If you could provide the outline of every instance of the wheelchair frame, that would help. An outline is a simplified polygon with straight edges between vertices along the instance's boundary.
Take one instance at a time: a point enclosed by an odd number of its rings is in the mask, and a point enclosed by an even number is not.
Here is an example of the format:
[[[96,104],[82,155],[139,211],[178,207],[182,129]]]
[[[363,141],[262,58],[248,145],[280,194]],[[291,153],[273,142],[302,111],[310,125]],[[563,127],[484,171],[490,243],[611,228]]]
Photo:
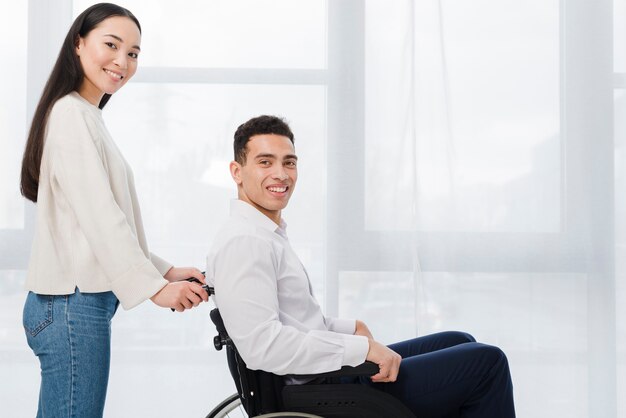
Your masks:
[[[230,371],[238,392],[223,401],[210,412],[206,418],[215,418],[228,417],[230,412],[237,408],[243,408],[250,417],[264,418],[277,417],[340,418],[385,418],[393,416],[395,418],[416,418],[402,402],[388,394],[365,385],[357,383],[339,383],[339,378],[344,377],[372,376],[378,372],[378,366],[370,361],[355,367],[345,366],[339,370],[321,374],[292,376],[301,379],[311,378],[314,383],[299,385],[285,385],[284,377],[263,371],[248,369],[227,332],[218,309],[210,311],[210,316],[219,334],[214,337],[214,346],[218,351],[225,347]],[[315,382],[324,379],[324,384]],[[212,287],[209,293],[214,294]]]

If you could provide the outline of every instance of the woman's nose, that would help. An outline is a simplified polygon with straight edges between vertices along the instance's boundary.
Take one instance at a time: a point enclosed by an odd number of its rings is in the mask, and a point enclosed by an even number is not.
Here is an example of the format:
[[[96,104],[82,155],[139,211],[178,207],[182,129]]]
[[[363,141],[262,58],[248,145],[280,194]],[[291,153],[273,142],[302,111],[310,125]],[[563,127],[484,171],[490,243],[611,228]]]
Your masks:
[[[120,53],[115,57],[114,62],[116,65],[123,69],[127,69],[127,57],[125,53]]]

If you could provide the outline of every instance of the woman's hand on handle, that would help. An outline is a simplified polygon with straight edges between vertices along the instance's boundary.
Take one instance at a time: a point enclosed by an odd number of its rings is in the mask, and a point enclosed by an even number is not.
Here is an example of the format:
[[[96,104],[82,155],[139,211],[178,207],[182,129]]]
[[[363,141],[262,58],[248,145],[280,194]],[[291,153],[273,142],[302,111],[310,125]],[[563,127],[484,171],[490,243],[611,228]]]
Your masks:
[[[174,282],[188,279],[193,277],[198,280],[201,284],[205,284],[205,277],[200,270],[194,267],[172,267],[163,277],[170,282]]]
[[[184,281],[178,281],[170,282],[158,292],[150,298],[158,306],[171,308],[179,312],[198,306],[203,301],[208,301],[209,295],[199,284],[182,280]]]

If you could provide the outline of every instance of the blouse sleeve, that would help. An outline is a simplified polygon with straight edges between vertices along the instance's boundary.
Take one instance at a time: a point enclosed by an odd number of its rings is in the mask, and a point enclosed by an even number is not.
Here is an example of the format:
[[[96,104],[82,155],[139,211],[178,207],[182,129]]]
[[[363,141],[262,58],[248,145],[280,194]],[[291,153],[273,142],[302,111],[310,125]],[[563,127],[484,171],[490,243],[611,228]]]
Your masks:
[[[164,276],[173,266],[172,264],[153,253],[150,253],[150,258],[152,262],[152,263],[159,272],[161,276]]]
[[[130,309],[156,293],[168,283],[142,250],[123,212],[115,200],[107,172],[101,155],[98,148],[100,139],[99,129],[94,117],[76,107],[67,107],[62,114],[50,115],[45,145],[51,147],[51,172],[57,188],[65,197],[65,202],[74,213],[77,225],[73,228],[82,232],[98,262],[111,284],[111,288],[125,309]]]

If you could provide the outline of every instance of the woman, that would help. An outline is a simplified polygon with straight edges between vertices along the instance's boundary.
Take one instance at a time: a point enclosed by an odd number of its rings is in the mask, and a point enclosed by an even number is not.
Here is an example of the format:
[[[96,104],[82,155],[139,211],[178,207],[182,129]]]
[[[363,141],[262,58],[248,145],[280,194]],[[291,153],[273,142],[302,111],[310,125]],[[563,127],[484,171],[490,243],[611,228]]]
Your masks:
[[[107,131],[100,112],[111,96],[135,74],[140,49],[141,29],[138,20],[127,10],[114,4],[102,3],[90,7],[77,17],[67,35],[34,115],[22,163],[21,190],[23,195],[37,204],[37,225],[26,282],[28,292],[23,319],[28,342],[40,362],[42,379],[37,417],[59,416],[102,417],[110,363],[110,322],[120,302],[126,310],[149,298],[157,305],[183,311],[208,300],[208,295],[198,284],[180,280],[193,276],[204,284],[204,276],[196,268],[176,268],[148,251],[131,170]]]

